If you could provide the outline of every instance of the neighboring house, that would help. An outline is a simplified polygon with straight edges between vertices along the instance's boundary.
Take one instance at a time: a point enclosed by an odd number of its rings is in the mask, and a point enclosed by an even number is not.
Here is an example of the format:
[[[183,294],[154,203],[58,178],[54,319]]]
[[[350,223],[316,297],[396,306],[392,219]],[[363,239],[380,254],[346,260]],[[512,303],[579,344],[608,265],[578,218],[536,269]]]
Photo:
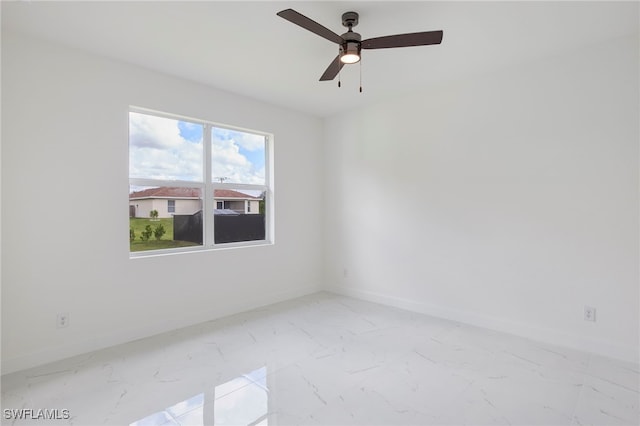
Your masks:
[[[233,190],[219,189],[215,189],[214,194],[215,210],[232,210],[240,214],[260,214],[260,202],[263,197],[256,197]]]
[[[194,188],[168,187],[160,187],[129,193],[130,217],[149,218],[152,210],[158,210],[158,218],[169,218],[177,214],[192,214],[203,209],[200,191]],[[215,189],[214,194],[215,210],[225,210],[228,214],[230,209],[238,214],[259,214],[261,197],[257,197],[233,190],[221,189]]]

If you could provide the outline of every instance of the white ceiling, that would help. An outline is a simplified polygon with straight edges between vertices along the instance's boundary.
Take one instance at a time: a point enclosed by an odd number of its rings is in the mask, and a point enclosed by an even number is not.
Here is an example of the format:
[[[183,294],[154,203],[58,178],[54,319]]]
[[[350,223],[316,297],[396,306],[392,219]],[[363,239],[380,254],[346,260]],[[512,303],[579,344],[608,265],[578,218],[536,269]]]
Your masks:
[[[248,2],[242,1],[158,2],[66,2],[4,1],[2,5],[2,30],[26,33],[265,101],[321,116],[326,116],[395,95],[439,84],[475,73],[484,72],[626,35],[639,33],[639,3],[585,2],[406,2],[358,1]],[[442,45],[364,51],[362,63],[363,93],[358,92],[359,65],[344,66],[342,73],[342,89],[334,82],[318,82],[319,77],[337,53],[336,45],[276,16],[277,11],[292,8],[340,34],[346,30],[341,25],[341,14],[352,9],[360,14],[360,24],[354,29],[365,38],[401,33],[434,30],[444,30]]]

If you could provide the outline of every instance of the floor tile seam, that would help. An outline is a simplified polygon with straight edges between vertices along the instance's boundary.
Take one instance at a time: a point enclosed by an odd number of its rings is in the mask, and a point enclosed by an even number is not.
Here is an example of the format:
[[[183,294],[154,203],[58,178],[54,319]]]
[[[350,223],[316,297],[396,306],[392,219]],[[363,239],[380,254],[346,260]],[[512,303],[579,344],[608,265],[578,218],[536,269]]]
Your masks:
[[[213,398],[205,399],[205,401],[212,402],[214,402],[221,399],[226,397],[248,387],[249,386],[256,384],[256,382],[252,380],[248,379],[248,383],[245,383],[245,384],[230,391],[222,395],[218,396],[215,395],[215,390],[216,386],[212,387],[214,388],[214,394]]]
[[[188,410],[176,416],[175,416],[170,412],[167,409],[161,410],[168,413],[170,417],[170,419],[166,422],[159,426],[172,425],[175,423],[180,424],[178,420],[191,413],[199,409],[204,409],[205,402],[203,400],[203,404],[196,407],[190,410]]]
[[[544,371],[561,372],[567,372],[579,376],[581,381],[583,381],[586,374],[586,368],[559,365],[552,363],[547,363],[528,360],[514,355],[506,351],[503,350],[499,352],[495,352],[495,361],[500,362],[504,365],[512,366],[512,367],[524,370],[539,372],[541,375]]]
[[[640,395],[640,389],[634,389],[630,388],[624,384],[622,384],[617,381],[611,380],[607,378],[586,371],[585,375],[585,379],[594,379],[598,381],[606,383],[611,386],[614,386],[625,391]]]
[[[393,409],[398,412],[397,406],[401,406],[406,408],[416,414],[424,416],[433,416],[433,414],[425,411],[424,409],[419,409],[413,406],[414,405],[407,404],[400,400],[395,399],[391,400],[384,395],[379,392],[375,390],[370,390],[371,393],[375,393],[386,402]],[[319,417],[328,410],[336,410],[330,406],[337,404],[337,399],[342,398],[342,393],[353,390],[359,386],[355,386],[344,390],[341,394],[333,397],[327,401],[327,405],[319,408],[308,414],[311,416]],[[397,425],[389,424],[389,426],[395,426]]]
[[[592,360],[593,355],[588,354],[587,365],[583,374],[582,379],[582,384],[579,392],[578,397],[574,406],[571,418],[571,425],[579,424],[577,417],[579,407],[584,398],[586,384],[587,374],[591,366]]]
[[[342,395],[341,394],[360,387],[376,373],[370,373],[364,375],[361,377],[356,377],[354,383],[343,385],[336,384],[332,390],[334,391],[326,400],[326,402],[333,399],[338,398]],[[320,389],[315,389],[319,392],[320,392]]]
[[[331,403],[335,403],[338,399],[342,399],[342,394],[361,389],[365,389],[370,393],[376,394],[390,405],[394,409],[398,406],[405,407],[416,414],[426,416],[432,416],[436,414],[434,411],[425,410],[423,405],[417,405],[406,401],[399,397],[392,395],[387,395],[370,385],[366,386],[365,382],[371,379],[371,377],[364,377],[359,382],[346,387],[330,399],[325,407],[321,407],[310,414],[316,415],[326,411]],[[465,387],[456,391],[455,396],[460,396],[469,389],[475,383],[470,383],[463,386]]]
[[[389,368],[399,361],[403,360],[411,351],[408,349],[402,352],[390,355],[386,353],[381,357],[376,357],[376,351],[368,351],[366,352],[374,355],[374,364],[377,364],[373,367],[378,367]],[[311,354],[302,358],[301,360],[308,360],[312,362],[321,362],[325,360],[330,359],[340,360],[341,354],[347,354],[352,355],[351,352],[341,352],[337,351],[327,356],[319,358],[315,357]],[[347,372],[352,374],[357,372],[352,372],[348,370],[344,370]]]

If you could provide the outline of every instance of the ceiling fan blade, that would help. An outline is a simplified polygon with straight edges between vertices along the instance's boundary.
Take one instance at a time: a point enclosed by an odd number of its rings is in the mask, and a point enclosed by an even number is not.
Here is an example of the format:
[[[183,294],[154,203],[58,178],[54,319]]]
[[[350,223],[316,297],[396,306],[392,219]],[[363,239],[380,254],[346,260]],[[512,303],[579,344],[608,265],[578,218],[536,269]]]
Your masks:
[[[331,63],[320,78],[320,81],[329,81],[334,79],[338,74],[341,69],[345,64],[340,60],[340,55],[338,55]]]
[[[437,31],[410,33],[379,37],[367,39],[361,42],[361,49],[374,49],[417,46],[439,44],[441,43],[443,36],[443,30]]]
[[[286,9],[277,13],[277,15],[291,22],[316,34],[328,40],[338,44],[343,44],[343,39],[337,34],[318,23],[292,9]]]

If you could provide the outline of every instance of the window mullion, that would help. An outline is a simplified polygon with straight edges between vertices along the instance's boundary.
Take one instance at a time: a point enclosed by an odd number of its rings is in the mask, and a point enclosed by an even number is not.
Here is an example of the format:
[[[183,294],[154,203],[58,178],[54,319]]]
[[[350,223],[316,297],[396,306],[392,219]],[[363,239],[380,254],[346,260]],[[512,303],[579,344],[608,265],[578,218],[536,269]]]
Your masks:
[[[210,246],[214,245],[214,238],[215,234],[214,227],[214,213],[215,209],[214,192],[214,187],[211,181],[212,171],[211,132],[212,126],[205,123],[203,137],[204,160],[203,168],[204,172],[203,213],[204,218],[203,223],[204,231],[204,239],[203,241],[205,246]]]

